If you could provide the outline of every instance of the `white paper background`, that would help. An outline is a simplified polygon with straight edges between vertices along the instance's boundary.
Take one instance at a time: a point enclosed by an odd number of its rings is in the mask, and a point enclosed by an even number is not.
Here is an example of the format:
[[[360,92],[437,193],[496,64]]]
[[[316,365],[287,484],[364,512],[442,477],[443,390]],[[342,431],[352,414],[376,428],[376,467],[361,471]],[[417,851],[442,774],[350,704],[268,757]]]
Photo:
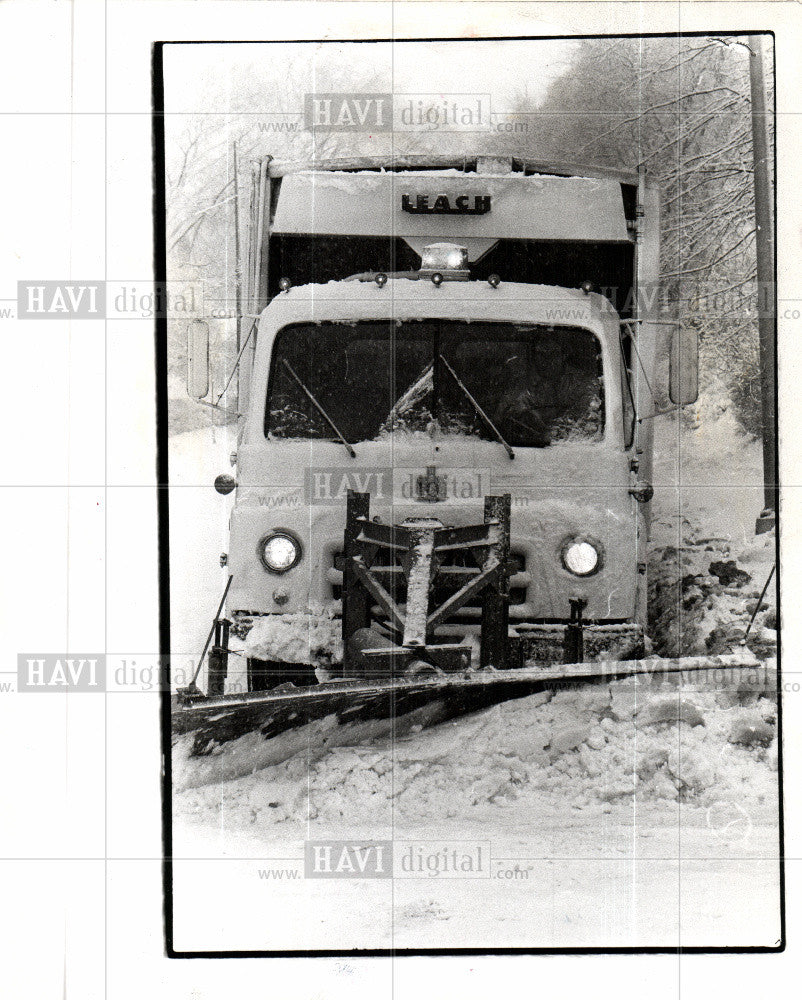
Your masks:
[[[155,695],[120,693],[82,698],[0,694],[0,753],[4,815],[0,828],[0,992],[13,998],[180,998],[422,996],[486,997],[521,990],[557,997],[682,997],[790,995],[800,970],[800,803],[797,795],[802,697],[789,693],[784,700],[788,948],[784,955],[551,957],[336,960],[168,960],[163,957],[158,699]],[[0,6],[0,192],[0,299],[15,299],[17,280],[75,278],[146,280],[152,273],[151,43],[156,40],[406,37],[773,29],[777,33],[779,301],[800,299],[800,165],[801,23],[799,5],[767,3],[467,3],[111,2],[39,3],[10,0]],[[6,446],[1,501],[5,529],[0,680],[13,680],[17,651],[78,649],[153,657],[158,647],[153,327],[149,320],[20,323],[5,317],[2,329]],[[802,552],[794,441],[799,425],[800,323],[780,323],[783,543],[784,676],[790,682],[799,668],[798,579],[791,578]]]

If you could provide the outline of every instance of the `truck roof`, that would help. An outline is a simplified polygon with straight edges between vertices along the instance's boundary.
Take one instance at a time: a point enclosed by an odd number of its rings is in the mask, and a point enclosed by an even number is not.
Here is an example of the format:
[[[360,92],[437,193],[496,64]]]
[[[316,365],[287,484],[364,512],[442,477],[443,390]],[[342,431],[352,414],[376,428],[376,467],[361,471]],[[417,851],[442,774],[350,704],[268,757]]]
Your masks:
[[[526,239],[610,242],[631,242],[622,183],[608,178],[513,172],[464,173],[456,168],[429,170],[416,168],[397,173],[382,171],[335,170],[332,165],[323,171],[301,170],[282,178],[271,224],[271,233],[279,235],[331,235],[403,237],[419,254],[425,242],[440,241],[458,242],[468,247],[470,260],[476,259],[497,239]]]
[[[261,317],[270,317],[277,327],[294,322],[337,321],[346,322],[371,319],[440,318],[536,322],[570,326],[578,325],[600,330],[603,319],[614,316],[609,300],[596,293],[585,294],[582,290],[552,286],[505,282],[494,288],[485,281],[445,281],[437,287],[427,278],[416,280],[392,278],[382,288],[373,281],[338,281],[294,287],[274,298]]]
[[[456,170],[462,173],[489,176],[530,175],[547,175],[565,177],[580,177],[612,180],[635,186],[638,182],[638,170],[624,170],[594,165],[525,159],[517,157],[495,157],[478,154],[471,156],[438,156],[426,154],[390,156],[329,158],[304,161],[270,161],[269,174],[275,178],[305,172],[333,171],[350,172],[392,172]]]

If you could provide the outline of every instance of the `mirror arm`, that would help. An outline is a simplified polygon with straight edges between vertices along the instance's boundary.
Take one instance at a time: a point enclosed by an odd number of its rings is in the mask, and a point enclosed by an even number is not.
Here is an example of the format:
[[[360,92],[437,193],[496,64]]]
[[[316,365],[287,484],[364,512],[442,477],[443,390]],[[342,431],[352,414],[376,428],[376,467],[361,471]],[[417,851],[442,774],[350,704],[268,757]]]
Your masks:
[[[633,326],[645,323],[651,325],[669,326],[680,327],[681,323],[676,320],[658,320],[642,319],[620,319],[619,322],[622,325],[629,325]]]
[[[683,404],[668,409],[655,411],[654,413],[641,417],[637,418],[638,422],[640,423],[646,420],[650,420],[663,415],[674,413],[678,413],[686,406],[695,405],[691,403]]]
[[[239,352],[238,356],[223,389],[218,396],[215,404],[208,404],[217,406],[225,394],[239,367],[240,362],[258,322],[259,316],[252,316],[248,315],[241,318],[252,318],[253,322]]]
[[[239,418],[243,416],[243,414],[231,410],[216,403],[199,399],[194,401],[199,404],[213,409],[235,418]]]
[[[630,332],[630,340],[642,372],[646,386],[653,401],[657,401],[639,351],[636,338]],[[640,320],[620,320],[620,327],[632,324],[632,325],[645,322]],[[623,345],[621,339],[621,330],[619,330],[619,344],[621,349],[623,361]],[[669,321],[674,326],[673,321]],[[635,401],[633,396],[633,406]],[[637,418],[638,422],[642,418]]]

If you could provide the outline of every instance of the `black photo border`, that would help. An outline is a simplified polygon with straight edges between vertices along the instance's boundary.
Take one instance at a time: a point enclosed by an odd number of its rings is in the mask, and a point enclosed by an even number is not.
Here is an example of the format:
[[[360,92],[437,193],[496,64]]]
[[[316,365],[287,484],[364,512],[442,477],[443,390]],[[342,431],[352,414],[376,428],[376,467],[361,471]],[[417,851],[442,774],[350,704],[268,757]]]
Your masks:
[[[775,946],[642,946],[459,948],[268,950],[176,950],[174,943],[170,668],[169,505],[167,355],[167,317],[157,316],[155,323],[157,450],[156,455],[158,523],[160,671],[161,675],[160,714],[162,772],[161,789],[163,862],[162,875],[165,955],[169,958],[182,959],[402,957],[541,955],[743,954],[775,954],[786,950],[785,849],[783,793],[781,616],[778,620],[777,699],[779,826],[778,830],[780,914],[781,938]],[[772,112],[774,124],[774,234],[777,247],[776,51],[774,31],[765,29],[743,30],[619,33],[576,35],[488,35],[480,37],[411,37],[407,38],[166,40],[153,41],[151,53],[154,249],[154,281],[167,281],[164,98],[164,50],[166,46],[197,45],[377,44],[440,43],[574,41],[598,39],[736,37],[757,34],[771,37],[773,49],[774,98]],[[780,576],[780,511],[781,485],[778,458],[776,485],[776,572],[777,606],[779,614]],[[775,389],[774,435],[779,442],[779,421],[777,344],[779,332],[775,325],[774,385]],[[775,248],[774,277],[775,309],[777,302],[777,253]]]

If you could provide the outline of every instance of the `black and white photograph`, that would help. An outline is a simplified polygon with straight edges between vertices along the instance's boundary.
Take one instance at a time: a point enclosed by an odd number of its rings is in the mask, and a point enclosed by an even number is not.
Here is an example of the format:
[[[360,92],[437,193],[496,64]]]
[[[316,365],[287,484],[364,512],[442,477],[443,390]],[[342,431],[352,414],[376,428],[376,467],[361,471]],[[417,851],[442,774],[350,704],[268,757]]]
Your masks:
[[[166,772],[171,940],[177,954],[315,954],[780,948],[783,944],[777,658],[779,632],[774,251],[774,46],[771,32],[542,38],[169,44],[156,49],[156,170],[162,169],[163,278],[171,301],[158,360],[162,391],[159,438],[169,482],[162,499],[170,555],[162,577],[169,596],[169,766]]]
[[[561,1000],[785,1000],[802,971],[802,667],[802,493],[797,482],[802,425],[802,4],[756,0],[1,0],[0,14],[0,328],[7,446],[0,485],[4,570],[0,577],[0,997],[22,1000],[484,1000],[535,993]]]

